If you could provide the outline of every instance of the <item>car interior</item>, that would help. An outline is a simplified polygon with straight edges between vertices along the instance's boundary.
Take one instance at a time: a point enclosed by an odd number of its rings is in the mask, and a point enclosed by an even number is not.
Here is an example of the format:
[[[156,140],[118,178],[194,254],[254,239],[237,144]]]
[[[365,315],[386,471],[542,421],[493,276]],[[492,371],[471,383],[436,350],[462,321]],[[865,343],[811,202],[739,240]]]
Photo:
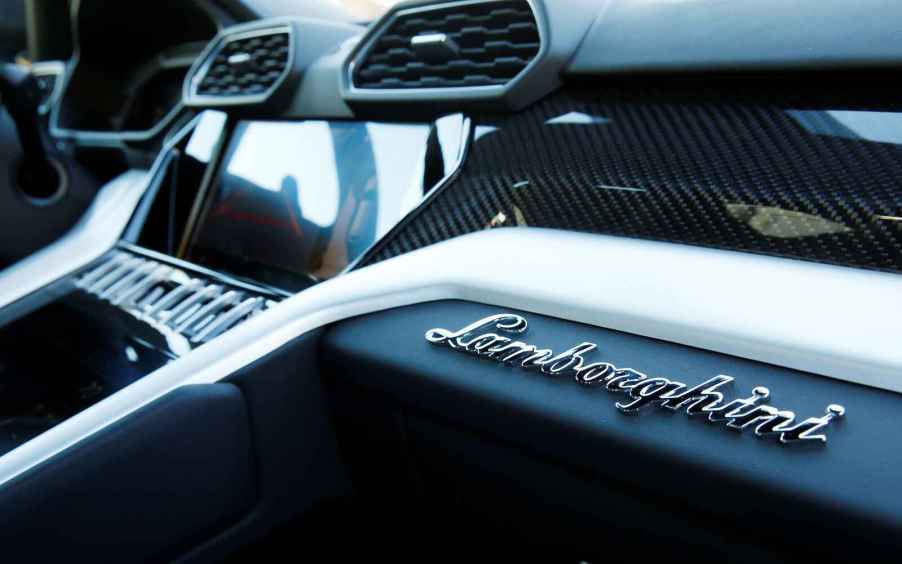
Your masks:
[[[902,99],[894,82],[902,65],[902,3],[882,0],[4,0],[0,21],[0,533],[3,562],[213,562],[254,560],[456,562],[898,562],[902,540],[902,118]]]

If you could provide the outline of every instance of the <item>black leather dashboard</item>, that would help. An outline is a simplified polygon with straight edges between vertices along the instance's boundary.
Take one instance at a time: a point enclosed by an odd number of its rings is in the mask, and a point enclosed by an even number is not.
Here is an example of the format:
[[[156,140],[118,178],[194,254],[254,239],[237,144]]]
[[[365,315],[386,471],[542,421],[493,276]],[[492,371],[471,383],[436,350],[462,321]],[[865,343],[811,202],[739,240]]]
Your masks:
[[[437,327],[455,330],[485,316],[510,311],[469,302],[441,301],[372,314],[336,324],[324,337],[322,355],[326,380],[332,383],[339,424],[339,438],[353,462],[369,461],[356,484],[391,499],[425,499],[436,515],[466,507],[478,518],[490,515],[512,530],[537,531],[533,544],[604,558],[620,553],[604,543],[611,530],[622,530],[623,539],[641,539],[642,547],[619,546],[624,555],[663,556],[676,553],[712,561],[722,552],[731,561],[760,561],[760,557],[826,561],[852,560],[863,543],[875,554],[896,544],[902,531],[902,500],[893,493],[902,451],[881,439],[902,432],[900,407],[893,394],[773,366],[618,332],[521,312],[530,323],[522,339],[560,352],[584,340],[600,344],[591,360],[604,360],[648,373],[695,383],[723,373],[737,378],[731,395],[746,396],[754,386],[768,386],[773,404],[803,414],[819,415],[827,404],[842,399],[849,417],[829,428],[826,445],[784,445],[658,408],[632,416],[618,412],[614,404],[623,397],[597,388],[584,388],[572,380],[507,366],[427,343],[423,333]],[[480,497],[487,491],[520,499],[515,506],[494,505]],[[819,531],[817,542],[797,531]],[[528,522],[533,511],[542,518],[541,524]]]

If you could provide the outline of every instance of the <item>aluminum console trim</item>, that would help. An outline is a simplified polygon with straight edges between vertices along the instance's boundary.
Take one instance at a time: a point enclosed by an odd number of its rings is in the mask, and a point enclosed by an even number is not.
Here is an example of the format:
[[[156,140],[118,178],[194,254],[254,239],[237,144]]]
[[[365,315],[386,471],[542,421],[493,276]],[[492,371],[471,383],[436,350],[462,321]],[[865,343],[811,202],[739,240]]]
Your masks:
[[[531,228],[503,228],[468,235],[409,253],[319,284],[287,300],[98,403],[0,458],[0,484],[13,478],[181,385],[215,383],[304,333],[343,319],[402,306],[444,299],[461,299],[543,314],[762,361],[902,393],[902,348],[897,345],[902,330],[902,279],[899,275],[667,243]]]

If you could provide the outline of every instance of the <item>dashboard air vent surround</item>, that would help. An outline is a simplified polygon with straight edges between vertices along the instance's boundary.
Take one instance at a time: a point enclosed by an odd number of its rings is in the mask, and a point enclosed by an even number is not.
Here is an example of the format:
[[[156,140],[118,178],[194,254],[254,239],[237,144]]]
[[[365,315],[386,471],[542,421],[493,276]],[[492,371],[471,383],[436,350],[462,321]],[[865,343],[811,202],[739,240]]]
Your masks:
[[[259,103],[265,101],[279,86],[290,72],[293,62],[293,35],[291,25],[272,27],[227,33],[214,40],[189,74],[186,84],[185,98],[192,105],[226,105]]]
[[[524,71],[539,55],[541,44],[540,25],[528,0],[496,0],[498,1],[461,2],[422,6],[399,11],[376,30],[371,39],[350,66],[350,79],[353,88],[371,90],[504,86]]]

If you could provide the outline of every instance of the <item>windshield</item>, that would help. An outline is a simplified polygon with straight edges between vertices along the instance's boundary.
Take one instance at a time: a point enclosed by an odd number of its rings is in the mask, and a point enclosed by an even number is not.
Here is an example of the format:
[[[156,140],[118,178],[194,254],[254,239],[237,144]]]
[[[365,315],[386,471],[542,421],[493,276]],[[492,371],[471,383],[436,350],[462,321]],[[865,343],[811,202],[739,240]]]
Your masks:
[[[403,0],[245,0],[245,3],[251,6],[264,17],[287,16],[300,16],[315,17],[327,19],[339,19],[344,21],[363,22],[375,20],[390,8]]]

